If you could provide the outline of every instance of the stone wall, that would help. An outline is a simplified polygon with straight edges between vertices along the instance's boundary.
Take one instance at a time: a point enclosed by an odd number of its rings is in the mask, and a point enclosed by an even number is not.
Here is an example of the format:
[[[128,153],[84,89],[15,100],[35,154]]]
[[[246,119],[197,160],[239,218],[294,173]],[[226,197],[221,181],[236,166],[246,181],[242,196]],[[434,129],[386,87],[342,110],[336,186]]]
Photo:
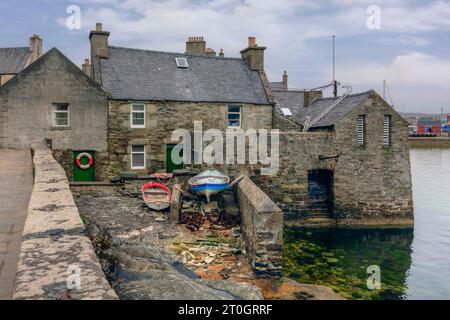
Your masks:
[[[335,211],[340,218],[355,219],[365,218],[366,219],[409,224],[413,224],[413,212],[412,187],[408,138],[408,123],[378,95],[373,93],[363,106],[355,109],[335,126],[336,136],[334,143],[337,153],[341,154],[335,172]],[[367,125],[366,144],[363,148],[357,144],[356,133],[356,124],[359,115],[365,115]],[[391,143],[388,147],[383,145],[383,123],[384,115],[391,115]]]
[[[117,174],[121,171],[131,171],[130,157],[131,145],[136,144],[146,144],[147,162],[146,170],[136,172],[142,174],[164,170],[166,166],[166,144],[178,144],[171,141],[172,132],[177,129],[186,129],[193,133],[194,121],[203,121],[203,132],[209,129],[217,129],[223,132],[227,127],[227,117],[228,105],[217,103],[192,103],[170,102],[146,102],[146,129],[130,129],[130,118],[131,104],[127,101],[110,101],[109,112],[109,138],[110,162],[109,175]],[[242,108],[242,128],[245,130],[249,128],[262,129],[271,129],[273,109],[272,105],[256,105],[240,104]]]
[[[309,170],[323,169],[334,170],[336,166],[336,160],[329,160],[321,161],[319,156],[327,156],[335,154],[334,143],[334,134],[322,132],[307,133],[299,132],[284,132],[280,134],[280,168],[278,174],[273,176],[252,176],[253,181],[264,190],[279,207],[283,210],[286,220],[295,220],[307,218],[311,216],[311,207],[308,195],[308,174]]]
[[[426,138],[410,137],[409,140],[409,146],[412,148],[449,148],[450,146],[450,132],[448,137],[443,136],[441,137]]]
[[[277,113],[275,113],[274,118],[274,128],[276,128],[283,132],[287,132],[294,131],[298,132],[303,130],[302,126],[292,120]]]
[[[411,179],[408,140],[408,125],[399,115],[376,94],[372,94],[365,104],[355,109],[342,120],[338,122],[333,132],[323,132],[305,133],[292,131],[280,133],[280,170],[278,175],[270,177],[251,177],[284,211],[286,220],[296,221],[314,216],[314,201],[308,197],[308,172],[312,170],[329,170],[333,173],[334,213],[330,218],[339,218],[339,223],[364,224],[413,224],[412,184]],[[357,144],[357,120],[359,115],[365,115],[367,120],[366,146],[362,147]],[[383,146],[383,115],[391,115],[391,146]]]
[[[69,188],[69,183],[61,166],[54,160],[50,151],[39,144],[33,145],[34,155],[35,182],[29,205],[28,214],[23,234],[23,239],[13,295],[14,299],[64,300],[73,299],[117,299],[117,296],[106,279],[90,241],[84,234],[84,228]],[[68,289],[67,283],[71,276],[75,277],[80,276],[80,288]]]
[[[280,208],[260,189],[246,176],[238,185],[238,196],[242,219],[242,225],[241,225],[245,250],[248,257],[256,274],[260,276],[269,276],[277,278],[282,276],[282,254],[283,232],[283,214]]]

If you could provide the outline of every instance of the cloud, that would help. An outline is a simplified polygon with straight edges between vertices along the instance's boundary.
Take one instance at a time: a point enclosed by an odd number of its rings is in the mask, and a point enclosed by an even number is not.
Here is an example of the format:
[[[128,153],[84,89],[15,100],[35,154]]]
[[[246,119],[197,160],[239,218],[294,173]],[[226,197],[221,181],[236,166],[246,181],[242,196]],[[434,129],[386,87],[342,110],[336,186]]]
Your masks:
[[[383,64],[376,62],[353,63],[341,66],[341,69],[346,71],[342,73],[342,80],[348,83],[356,83],[364,85],[372,85],[375,83],[381,83],[384,79],[399,86],[433,86],[448,89],[450,84],[450,60],[442,59],[435,56],[413,51],[412,53],[397,56],[390,63]]]
[[[322,73],[324,63],[329,64],[328,47],[323,43],[336,34],[341,42],[341,51],[346,45],[347,56],[344,60],[353,62],[339,65],[339,69],[345,70],[342,80],[365,90],[373,86],[378,86],[385,79],[402,92],[404,99],[418,106],[409,96],[415,94],[413,89],[425,85],[448,90],[443,83],[450,83],[450,62],[442,58],[418,52],[418,48],[427,49],[434,39],[428,35],[438,32],[450,30],[450,1],[369,0],[168,0],[72,0],[82,7],[82,24],[85,34],[94,27],[96,22],[102,22],[106,30],[111,31],[111,44],[115,45],[147,49],[180,52],[184,51],[184,43],[188,36],[204,36],[209,46],[217,50],[224,48],[226,56],[239,56],[239,51],[245,47],[248,36],[256,36],[259,45],[268,46],[266,68],[271,79],[278,80],[283,70],[289,71],[293,84],[298,83],[308,87],[326,84],[330,80],[330,69]],[[354,62],[358,56],[359,39],[370,41],[370,45],[386,46],[392,51],[388,55],[396,55],[395,59],[385,62],[387,54]],[[375,3],[381,7],[381,30],[372,31],[367,28],[367,7]],[[59,23],[65,26],[65,17],[59,17]],[[312,53],[312,45],[321,42],[321,47],[315,47]],[[447,95],[441,94],[442,100]]]

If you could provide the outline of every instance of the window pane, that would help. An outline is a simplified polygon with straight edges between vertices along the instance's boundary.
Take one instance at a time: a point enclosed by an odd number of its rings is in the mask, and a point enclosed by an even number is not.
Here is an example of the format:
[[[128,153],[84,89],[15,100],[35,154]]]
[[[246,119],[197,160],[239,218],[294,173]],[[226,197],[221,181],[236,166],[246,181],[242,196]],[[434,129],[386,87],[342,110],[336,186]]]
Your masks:
[[[68,113],[66,112],[55,112],[55,125],[60,126],[68,126]]]
[[[229,106],[228,108],[228,112],[235,112],[240,113],[241,109],[239,106]]]
[[[240,121],[238,120],[231,120],[228,122],[228,126],[231,127],[239,127],[240,125]]]
[[[144,117],[145,119],[145,114],[143,113],[134,113],[132,114],[133,120],[133,125],[143,125],[145,124]]]
[[[145,165],[145,158],[144,154],[133,154],[132,157],[132,166],[135,167],[144,167]]]
[[[177,66],[177,67],[182,68],[188,68],[188,66],[189,66],[186,58],[175,58]]]
[[[56,111],[68,111],[68,105],[56,105]]]
[[[145,106],[143,105],[133,105],[132,108],[133,111],[145,111]]]
[[[228,117],[229,120],[239,120],[240,118],[240,114],[229,114]]]
[[[145,146],[141,145],[135,145],[133,146],[132,147],[132,153],[144,153],[145,151]]]

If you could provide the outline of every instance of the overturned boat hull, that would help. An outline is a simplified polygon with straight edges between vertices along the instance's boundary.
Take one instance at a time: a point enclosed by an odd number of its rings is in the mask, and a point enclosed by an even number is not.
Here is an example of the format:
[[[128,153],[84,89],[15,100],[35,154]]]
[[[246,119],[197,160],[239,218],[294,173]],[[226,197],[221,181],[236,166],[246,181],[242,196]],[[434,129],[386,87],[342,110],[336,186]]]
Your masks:
[[[209,203],[212,196],[220,193],[228,189],[229,187],[230,178],[221,172],[216,170],[207,170],[192,178],[189,182],[192,191],[200,195],[204,195]]]

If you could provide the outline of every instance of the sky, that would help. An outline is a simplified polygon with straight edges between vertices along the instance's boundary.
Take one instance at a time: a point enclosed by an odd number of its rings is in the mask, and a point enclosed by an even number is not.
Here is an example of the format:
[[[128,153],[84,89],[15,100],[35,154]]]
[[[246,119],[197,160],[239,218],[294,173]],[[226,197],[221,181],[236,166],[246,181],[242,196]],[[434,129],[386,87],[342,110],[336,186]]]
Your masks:
[[[223,48],[227,57],[240,57],[240,51],[246,47],[248,36],[256,36],[258,45],[267,47],[265,54],[265,68],[270,81],[280,81],[284,70],[288,71],[290,88],[309,89],[329,84],[332,80],[332,36],[336,35],[336,78],[343,85],[350,85],[354,93],[375,89],[383,95],[383,81],[386,80],[392,97],[387,99],[400,112],[440,113],[442,107],[445,113],[450,113],[450,1],[381,0],[219,0],[130,0],[0,0],[0,47],[28,46],[28,37],[38,33],[44,40],[45,51],[57,47],[78,65],[89,56],[89,31],[94,28],[96,22],[102,22],[105,30],[111,32],[109,45],[174,52],[184,52],[186,39],[191,36],[204,36],[208,46],[218,51]],[[332,94],[328,89],[325,96]]]

